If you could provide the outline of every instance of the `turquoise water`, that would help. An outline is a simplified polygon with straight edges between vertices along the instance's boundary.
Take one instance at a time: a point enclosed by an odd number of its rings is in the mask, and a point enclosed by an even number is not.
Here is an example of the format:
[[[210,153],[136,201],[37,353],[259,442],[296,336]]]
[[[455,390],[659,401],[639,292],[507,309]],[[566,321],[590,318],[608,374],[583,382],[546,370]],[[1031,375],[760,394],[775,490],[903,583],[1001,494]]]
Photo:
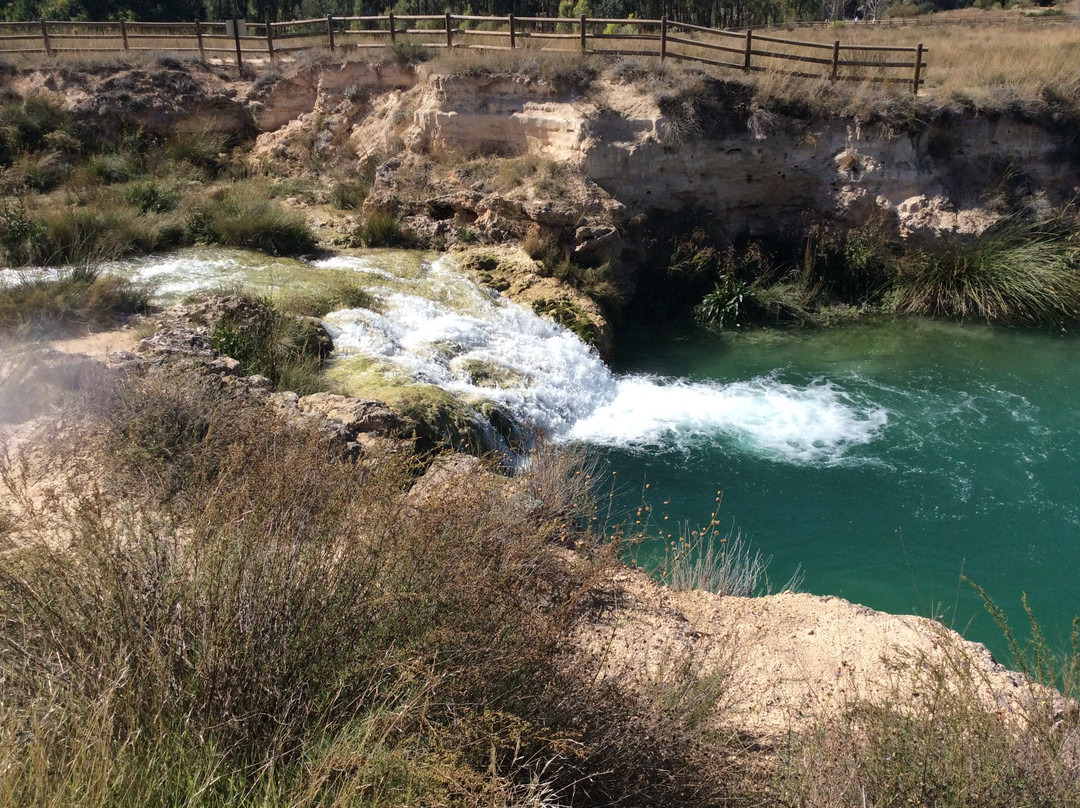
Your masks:
[[[1080,422],[1077,411],[1080,377],[1078,337],[973,325],[904,320],[853,325],[834,330],[711,335],[628,346],[615,371],[729,386],[754,381],[797,391],[825,391],[856,414],[884,414],[865,440],[847,445],[826,440],[819,455],[745,439],[745,430],[733,429],[679,437],[676,430],[648,446],[611,446],[602,452],[622,482],[619,498],[624,514],[638,507],[646,480],[649,503],[674,520],[707,521],[717,490],[723,490],[720,524],[738,529],[773,559],[769,577],[782,584],[800,563],[806,573],[802,591],[837,595],[885,611],[933,616],[991,647],[1000,658],[1008,658],[1000,632],[985,615],[979,597],[959,579],[961,572],[983,587],[1021,625],[1023,591],[1051,638],[1064,638],[1080,605]]]

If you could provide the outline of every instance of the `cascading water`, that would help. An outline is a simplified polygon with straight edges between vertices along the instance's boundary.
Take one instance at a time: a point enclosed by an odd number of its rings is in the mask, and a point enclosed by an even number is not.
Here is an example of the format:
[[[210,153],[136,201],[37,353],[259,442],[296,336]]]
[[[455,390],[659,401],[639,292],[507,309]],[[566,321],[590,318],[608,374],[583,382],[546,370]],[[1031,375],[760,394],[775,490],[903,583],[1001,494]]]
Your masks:
[[[382,292],[380,311],[357,309],[335,312],[325,318],[341,358],[357,353],[381,360],[414,380],[463,394],[491,399],[516,417],[517,422],[533,426],[557,440],[626,447],[692,447],[696,442],[722,440],[736,448],[765,453],[776,459],[796,463],[839,463],[849,448],[870,441],[888,422],[885,411],[822,380],[799,388],[768,375],[727,385],[636,374],[616,377],[571,331],[482,289],[457,271],[451,259],[442,257],[427,265],[425,274],[402,288],[400,281]],[[362,268],[355,258],[337,257],[316,265],[344,270]]]

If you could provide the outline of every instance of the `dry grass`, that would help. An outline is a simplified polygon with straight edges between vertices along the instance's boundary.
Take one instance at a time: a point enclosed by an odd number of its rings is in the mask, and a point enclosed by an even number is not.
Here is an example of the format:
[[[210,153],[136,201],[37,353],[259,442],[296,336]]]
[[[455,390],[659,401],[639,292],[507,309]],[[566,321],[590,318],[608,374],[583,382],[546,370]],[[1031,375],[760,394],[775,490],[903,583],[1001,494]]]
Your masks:
[[[1080,56],[1080,28],[1072,24],[949,25],[914,28],[876,26],[859,24],[827,29],[802,29],[780,33],[782,37],[829,44],[838,39],[842,46],[913,46],[922,43],[926,49],[923,93],[933,105],[946,106],[959,102],[972,104],[978,109],[988,111],[1021,111],[1036,115],[1044,111],[1056,96],[1075,104],[1080,91],[1080,83],[1072,66]],[[837,92],[860,97],[887,94],[884,88],[841,83]],[[784,82],[780,76],[766,76],[753,79],[765,91],[778,91]],[[813,82],[795,81],[790,93],[816,93]],[[910,93],[910,88],[900,86],[897,91]]]
[[[339,462],[318,433],[282,426],[270,413],[232,398],[223,387],[165,370],[93,390],[77,411],[91,414],[77,429],[89,473],[57,487],[57,498],[36,499],[32,472],[8,462],[0,470],[21,507],[2,518],[0,564],[0,803],[11,806],[172,804],[331,805],[473,804],[478,805],[720,805],[731,795],[736,774],[725,744],[700,744],[692,712],[636,702],[568,654],[567,630],[612,560],[581,528],[588,519],[588,477],[575,454],[537,456],[531,474],[512,480],[475,469],[420,502],[407,495],[415,471],[404,457],[367,455],[361,464]],[[595,553],[569,564],[550,544],[568,538]]]
[[[870,699],[853,690],[842,713],[820,720],[810,733],[789,739],[776,789],[781,804],[804,807],[853,805],[876,806],[927,806],[1017,808],[1078,805],[1080,769],[1076,755],[1080,729],[1075,713],[1055,716],[1041,706],[1048,700],[1048,692],[1031,683],[1014,694],[1029,704],[1010,714],[1002,702],[997,710],[988,709],[988,683],[980,680],[968,651],[942,630],[940,659],[935,662],[919,656],[898,658],[892,665],[891,684],[881,695]]]

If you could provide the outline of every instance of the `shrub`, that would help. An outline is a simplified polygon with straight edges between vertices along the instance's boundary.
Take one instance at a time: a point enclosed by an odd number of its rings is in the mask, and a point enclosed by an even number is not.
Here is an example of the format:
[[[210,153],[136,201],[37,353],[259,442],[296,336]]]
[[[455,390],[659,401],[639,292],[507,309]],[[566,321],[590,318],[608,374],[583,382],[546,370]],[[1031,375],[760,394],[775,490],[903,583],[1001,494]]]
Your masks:
[[[67,168],[61,155],[57,152],[48,151],[36,153],[26,153],[19,155],[11,166],[4,170],[0,182],[0,193],[11,195],[18,194],[26,190],[41,192],[51,191],[61,183]]]
[[[23,253],[18,260],[11,255],[13,263],[58,266],[94,263],[128,255],[150,252],[161,246],[171,246],[172,238],[159,221],[146,218],[122,207],[113,208],[91,204],[85,207],[80,206],[46,211],[33,217],[37,240],[25,243]]]
[[[256,249],[274,255],[296,255],[314,251],[317,242],[306,220],[301,214],[287,210],[269,199],[254,186],[243,185],[216,192],[210,197],[194,206],[187,218],[186,231],[189,239],[198,242]]]
[[[20,152],[33,152],[56,148],[49,145],[49,136],[57,132],[66,132],[71,126],[70,117],[61,105],[48,96],[34,95],[25,99],[9,98],[0,103],[0,166],[11,164]]]
[[[410,241],[402,229],[400,219],[391,213],[376,211],[368,215],[352,234],[352,240],[361,246],[370,248],[387,247],[404,247],[409,245]]]
[[[332,344],[321,325],[313,319],[283,315],[265,301],[248,297],[217,322],[210,335],[210,341],[214,349],[241,362],[246,373],[262,375],[268,378],[277,386],[303,394],[315,392],[319,389],[318,374],[322,361],[332,349]]]
[[[1004,323],[1057,324],[1080,319],[1080,250],[1050,222],[1027,223],[1014,216],[987,230],[971,244],[954,243],[937,252],[922,252],[903,262],[889,297],[889,304],[894,311],[916,315],[966,317],[971,316]]]
[[[389,49],[395,60],[404,65],[414,65],[426,61],[430,58],[430,54],[426,48],[421,44],[410,40],[403,40],[392,44]]]
[[[166,213],[175,210],[181,200],[181,193],[175,185],[161,180],[148,179],[131,183],[124,189],[124,193],[126,201],[143,213]]]
[[[186,163],[206,171],[210,177],[216,176],[220,169],[220,157],[226,146],[226,139],[223,134],[209,131],[177,132],[171,135],[165,145],[165,154],[173,160]]]
[[[1011,726],[988,708],[980,693],[981,682],[973,678],[972,665],[953,638],[942,636],[943,659],[933,661],[921,658],[897,660],[895,688],[877,701],[854,699],[837,721],[823,722],[805,738],[793,738],[780,784],[779,802],[794,805],[907,805],[996,806],[1014,808],[1074,804],[1079,780],[1062,743],[1076,730],[1062,727],[1057,743],[1046,743],[1047,738],[1036,740],[1029,726]]]
[[[726,797],[729,764],[723,742],[694,742],[696,708],[679,694],[657,703],[638,700],[576,665],[564,652],[575,612],[593,576],[603,574],[609,555],[566,565],[547,549],[551,539],[575,535],[587,476],[573,454],[546,463],[542,479],[450,472],[437,495],[404,496],[413,474],[407,457],[370,455],[360,464],[338,462],[318,433],[285,426],[264,410],[241,408],[209,380],[185,392],[155,372],[130,380],[95,408],[112,458],[100,486],[124,485],[124,498],[75,487],[40,518],[5,528],[31,541],[0,555],[0,711],[0,797],[6,805],[113,804],[531,804],[535,803],[716,805]],[[130,479],[154,480],[128,457],[185,466],[169,478],[183,490],[163,509],[152,487],[131,486]],[[43,542],[31,527],[38,524],[55,541]],[[699,691],[681,679],[679,693]]]
[[[339,180],[332,185],[330,191],[331,202],[336,209],[343,210],[356,210],[361,208],[370,190],[370,183],[363,180]]]
[[[85,170],[88,177],[92,181],[104,184],[116,184],[130,181],[144,174],[146,170],[145,165],[140,155],[133,151],[124,150],[119,152],[111,152],[94,155],[87,160]]]

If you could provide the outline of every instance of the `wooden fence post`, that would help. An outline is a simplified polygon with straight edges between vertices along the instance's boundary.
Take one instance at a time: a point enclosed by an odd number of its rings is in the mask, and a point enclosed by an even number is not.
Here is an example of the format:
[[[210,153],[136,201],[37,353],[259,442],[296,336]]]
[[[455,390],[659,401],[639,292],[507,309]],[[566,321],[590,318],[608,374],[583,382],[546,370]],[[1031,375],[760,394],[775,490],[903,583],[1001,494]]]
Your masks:
[[[327,27],[328,46],[330,51],[334,51],[336,47],[333,28],[333,17],[329,14],[326,19]]]
[[[516,49],[515,17],[512,13],[508,17],[510,44],[510,50]]]
[[[232,20],[233,34],[236,55],[238,70],[241,74],[243,72],[242,53],[239,30],[239,19],[234,17]]]
[[[446,45],[448,54],[452,50],[453,44],[452,38],[453,34],[451,14],[448,10],[445,14],[445,23]]]
[[[396,32],[395,27],[396,25],[394,15],[391,10],[388,14],[389,36],[391,45],[395,44],[396,40]]]
[[[666,59],[667,49],[667,39],[668,19],[665,14],[661,19],[660,50],[660,58],[662,63]]]
[[[200,55],[200,61],[205,63],[205,52],[204,48],[202,24],[200,20],[196,18],[195,23],[195,28],[198,47]]]
[[[748,28],[746,32],[746,37],[744,59],[744,65],[743,67],[744,71],[749,71],[751,66],[752,44],[752,30]]]
[[[269,18],[266,19],[266,38],[269,57],[273,63],[275,58],[273,38],[272,28],[272,24]]]
[[[586,35],[587,37],[586,26],[586,15],[582,14],[580,18],[580,49],[583,54],[587,52]]]
[[[840,47],[840,41],[834,41],[830,78],[831,81],[835,81],[837,78]]]
[[[47,56],[53,56],[53,52],[48,33],[46,20],[42,19],[40,23],[41,30],[44,48]]]
[[[122,19],[120,21],[120,27],[122,42],[122,46],[124,51],[129,50],[129,46],[126,21]]]
[[[917,47],[912,89],[913,89],[913,94],[917,96],[919,91],[921,80],[921,74],[923,50],[923,43],[919,43]]]

